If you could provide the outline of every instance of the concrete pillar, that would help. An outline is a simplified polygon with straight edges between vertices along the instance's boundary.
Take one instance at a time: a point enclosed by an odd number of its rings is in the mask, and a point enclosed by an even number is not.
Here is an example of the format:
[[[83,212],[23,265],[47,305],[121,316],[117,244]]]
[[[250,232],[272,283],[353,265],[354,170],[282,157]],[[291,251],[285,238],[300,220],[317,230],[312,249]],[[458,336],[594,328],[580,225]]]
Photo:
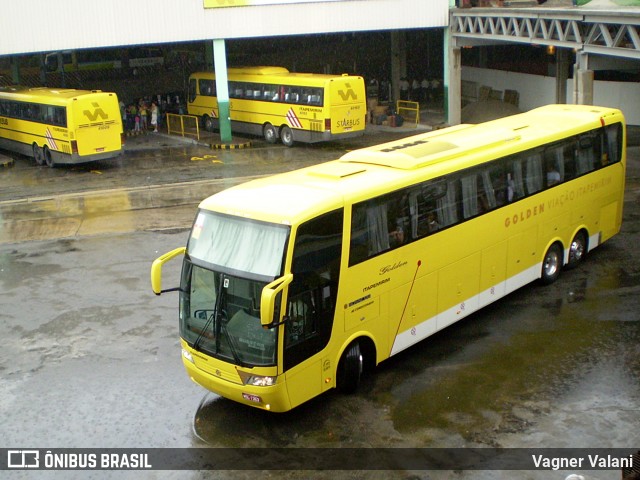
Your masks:
[[[214,67],[216,75],[216,91],[218,106],[218,111],[220,135],[222,143],[228,143],[232,141],[230,114],[230,103],[229,99],[227,71],[225,42],[224,39],[213,40],[214,63]]]
[[[567,104],[567,82],[569,75],[569,57],[568,50],[559,48],[556,51],[556,103],[561,104]]]
[[[404,31],[396,31],[391,31],[391,93],[393,102],[396,102],[400,97],[400,79],[407,76],[406,53],[406,35]]]
[[[454,41],[451,35],[450,28],[447,28],[445,34],[444,57],[444,93],[445,117],[447,125],[457,125],[461,123],[461,59],[461,48],[454,46]]]
[[[12,56],[10,60],[11,68],[12,82],[15,84],[20,84],[21,82],[20,70],[19,65],[19,56],[15,55],[13,56]]]
[[[577,61],[574,67],[574,103],[584,105],[593,105],[593,94],[594,72],[588,68],[588,54],[584,53],[579,53],[577,56]]]
[[[213,71],[214,69],[214,60],[213,43],[207,42],[205,44],[205,69],[208,71]]]

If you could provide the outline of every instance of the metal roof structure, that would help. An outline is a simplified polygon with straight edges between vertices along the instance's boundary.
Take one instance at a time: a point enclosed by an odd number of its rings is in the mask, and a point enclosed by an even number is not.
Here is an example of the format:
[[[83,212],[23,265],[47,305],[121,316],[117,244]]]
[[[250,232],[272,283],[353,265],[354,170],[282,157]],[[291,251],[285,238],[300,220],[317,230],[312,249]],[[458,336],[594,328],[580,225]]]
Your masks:
[[[456,46],[473,46],[493,44],[503,42],[549,45],[561,48],[569,48],[583,53],[621,57],[631,59],[640,59],[640,8],[610,10],[581,8],[559,8],[549,9],[536,7],[532,8],[486,8],[452,9],[450,23],[451,33],[456,42]]]

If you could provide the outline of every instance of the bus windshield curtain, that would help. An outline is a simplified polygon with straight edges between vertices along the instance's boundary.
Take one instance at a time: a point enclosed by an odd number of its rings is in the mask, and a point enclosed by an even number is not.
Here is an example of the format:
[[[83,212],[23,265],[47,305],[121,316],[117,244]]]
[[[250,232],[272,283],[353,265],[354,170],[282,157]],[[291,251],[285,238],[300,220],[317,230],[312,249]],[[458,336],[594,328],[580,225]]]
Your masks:
[[[288,232],[285,228],[237,219],[210,215],[204,222],[203,229],[199,239],[191,238],[189,244],[189,253],[192,257],[200,259],[213,264],[236,270],[274,277],[280,273],[283,251]]]

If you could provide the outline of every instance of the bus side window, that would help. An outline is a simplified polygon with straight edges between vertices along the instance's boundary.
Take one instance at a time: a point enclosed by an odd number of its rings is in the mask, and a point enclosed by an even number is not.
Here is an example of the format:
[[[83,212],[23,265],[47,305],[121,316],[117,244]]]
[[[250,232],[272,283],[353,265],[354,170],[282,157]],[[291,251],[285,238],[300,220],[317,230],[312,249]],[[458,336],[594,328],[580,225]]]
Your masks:
[[[616,123],[605,127],[606,146],[606,160],[603,154],[603,164],[617,163],[621,160],[622,140],[622,124]]]
[[[524,157],[525,173],[525,185],[527,194],[530,195],[542,190],[543,186],[543,169],[542,154],[539,152],[526,152]]]
[[[576,158],[577,176],[585,174],[595,169],[595,162],[598,157],[596,152],[598,145],[595,137],[592,133],[588,133],[579,136],[577,146],[578,146]]]
[[[518,158],[514,158],[508,162],[507,175],[507,201],[512,202],[525,196],[523,174],[522,161]]]
[[[545,167],[546,175],[546,186],[551,187],[564,181],[565,177],[565,164],[564,160],[565,152],[564,153],[565,148],[563,144],[561,144],[545,150],[544,156],[546,168]]]
[[[286,309],[288,318],[285,324],[285,371],[324,348],[330,338],[336,302],[342,249],[343,225],[343,210],[339,209],[308,221],[297,228],[292,265],[293,280],[289,288],[289,295]]]

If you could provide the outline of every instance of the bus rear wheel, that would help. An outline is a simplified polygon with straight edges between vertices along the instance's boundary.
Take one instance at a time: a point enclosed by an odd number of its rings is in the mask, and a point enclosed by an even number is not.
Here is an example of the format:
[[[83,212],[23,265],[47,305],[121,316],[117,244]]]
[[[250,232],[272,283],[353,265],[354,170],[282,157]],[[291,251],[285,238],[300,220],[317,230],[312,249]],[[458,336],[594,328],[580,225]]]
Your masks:
[[[277,133],[276,129],[272,124],[268,123],[263,127],[263,135],[266,142],[270,144],[274,144],[277,140]]]
[[[54,162],[50,151],[45,145],[42,150],[42,154],[44,159],[44,163],[49,167],[54,167]]]
[[[338,365],[337,377],[336,381],[338,390],[344,393],[352,393],[356,391],[359,385],[363,370],[363,356],[361,351],[359,342],[355,341],[349,345],[343,354]]]
[[[543,260],[541,276],[541,281],[544,285],[548,285],[556,281],[560,274],[563,260],[563,251],[559,243],[555,243],[550,246],[545,255]]]
[[[568,262],[566,266],[568,268],[574,268],[583,261],[588,249],[588,242],[586,233],[581,229],[574,237],[570,245],[569,252]]]
[[[203,119],[203,127],[204,127],[206,131],[212,132],[214,129],[214,124],[213,119],[209,116],[204,114]]]
[[[291,129],[287,126],[286,125],[281,128],[280,137],[283,144],[288,147],[292,147],[294,143],[293,136]]]
[[[32,147],[33,156],[35,160],[36,164],[42,166],[44,163],[44,157],[43,150],[34,143]]]

